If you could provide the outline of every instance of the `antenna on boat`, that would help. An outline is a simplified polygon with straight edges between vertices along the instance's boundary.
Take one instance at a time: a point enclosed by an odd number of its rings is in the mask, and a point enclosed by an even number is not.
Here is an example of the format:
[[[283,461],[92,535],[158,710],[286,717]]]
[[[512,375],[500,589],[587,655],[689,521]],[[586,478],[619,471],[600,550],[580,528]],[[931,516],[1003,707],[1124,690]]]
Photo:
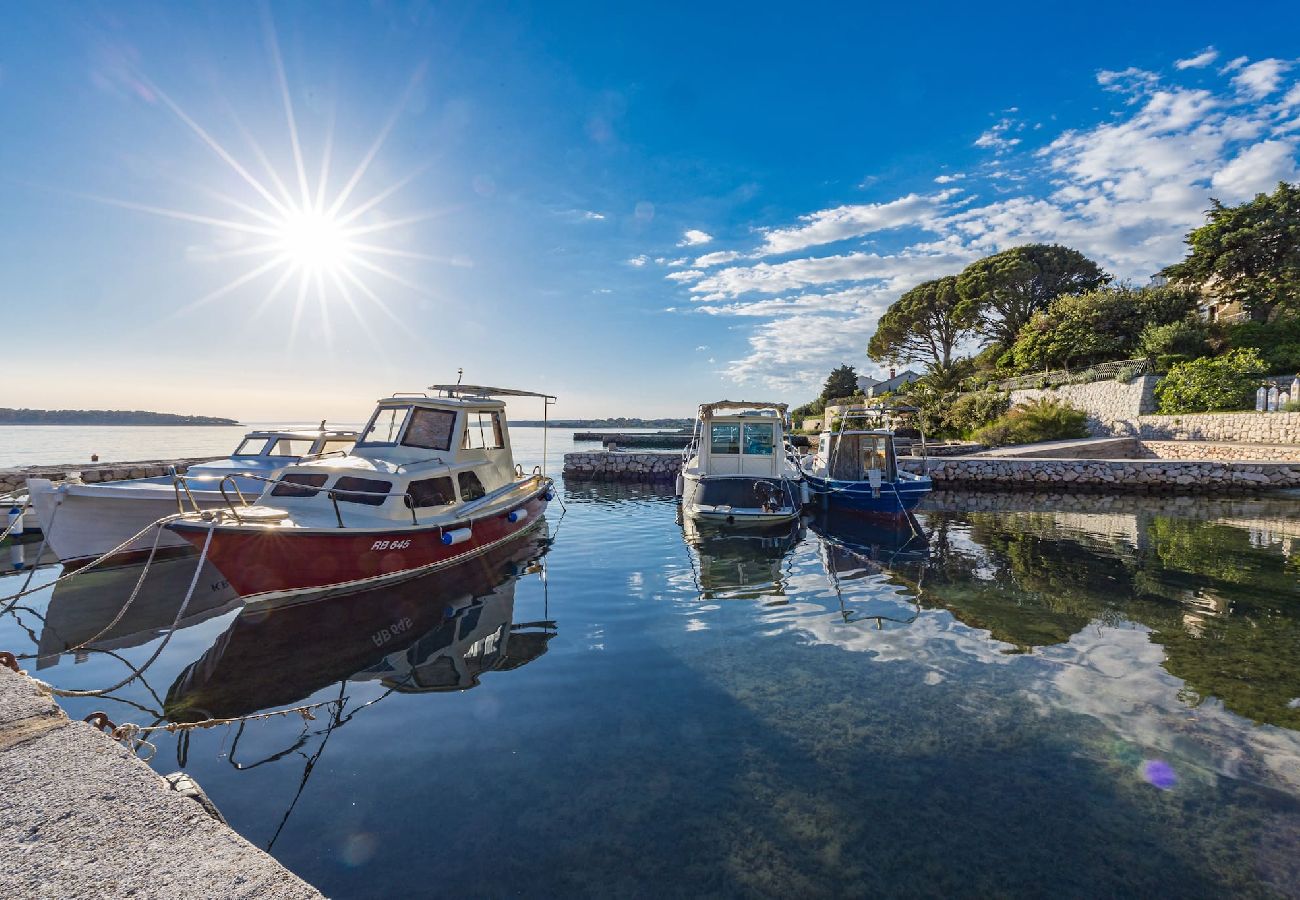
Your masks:
[[[458,376],[457,385],[459,386],[463,379],[463,367],[457,369]]]

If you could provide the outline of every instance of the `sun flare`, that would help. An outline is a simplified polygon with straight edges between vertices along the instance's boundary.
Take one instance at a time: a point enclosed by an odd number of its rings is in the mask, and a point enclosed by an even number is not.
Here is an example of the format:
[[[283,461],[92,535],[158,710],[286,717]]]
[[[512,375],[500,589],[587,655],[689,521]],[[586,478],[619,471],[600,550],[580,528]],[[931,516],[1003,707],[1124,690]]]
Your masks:
[[[339,218],[324,210],[291,210],[280,223],[278,237],[274,240],[275,249],[285,257],[286,261],[306,274],[335,274],[345,269],[358,248],[350,238]]]

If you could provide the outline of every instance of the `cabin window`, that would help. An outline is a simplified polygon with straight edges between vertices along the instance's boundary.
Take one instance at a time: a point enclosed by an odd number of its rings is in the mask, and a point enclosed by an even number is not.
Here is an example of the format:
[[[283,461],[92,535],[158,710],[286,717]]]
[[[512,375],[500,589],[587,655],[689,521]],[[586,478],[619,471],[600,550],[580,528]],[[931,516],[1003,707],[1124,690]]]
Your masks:
[[[336,496],[340,502],[348,502],[376,506],[380,505],[387,499],[387,495],[392,486],[390,481],[364,478],[349,476],[345,476],[338,479],[333,488],[340,492]],[[341,493],[345,491],[358,493]]]
[[[462,449],[500,449],[504,447],[504,443],[500,416],[499,412],[468,412],[466,416],[466,424],[461,446]]]
[[[341,439],[328,440],[324,442],[319,453],[323,454],[349,451],[354,444],[353,438]]]
[[[437,450],[449,450],[451,446],[451,438],[456,413],[444,410],[420,408],[416,407],[412,412],[406,433],[402,440],[402,445]]]
[[[279,438],[274,441],[269,449],[268,454],[273,456],[300,457],[307,455],[311,449],[312,441],[307,439],[285,438]]]
[[[769,456],[773,455],[774,437],[774,425],[770,423],[744,423],[744,453],[748,455]]]
[[[713,423],[710,428],[710,454],[740,454],[740,437],[741,427],[739,423]]]
[[[253,456],[262,455],[267,443],[267,438],[263,437],[250,438],[244,439],[234,452],[233,456]]]
[[[317,489],[323,486],[328,477],[326,474],[287,474],[272,488],[271,495],[278,497],[311,497],[319,493]]]
[[[453,483],[451,477],[440,477],[419,480],[411,482],[408,487],[408,493],[412,499],[413,505],[418,508],[447,505],[455,502],[455,495]]]
[[[462,501],[466,502],[479,499],[485,496],[486,492],[478,476],[472,471],[465,471],[458,474],[458,482]]]
[[[380,407],[375,413],[357,443],[362,444],[395,444],[412,408],[408,406],[401,407]]]

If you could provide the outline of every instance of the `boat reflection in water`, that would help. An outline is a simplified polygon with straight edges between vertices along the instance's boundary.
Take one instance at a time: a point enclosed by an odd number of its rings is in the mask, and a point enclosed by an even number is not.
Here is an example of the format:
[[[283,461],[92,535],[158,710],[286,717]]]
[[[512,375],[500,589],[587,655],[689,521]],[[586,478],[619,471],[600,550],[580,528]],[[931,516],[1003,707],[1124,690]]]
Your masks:
[[[146,572],[143,564],[88,570],[54,586],[39,638],[37,669],[56,666],[64,653],[89,642],[88,650],[117,650],[143,645],[165,634],[175,622],[180,630],[235,609],[239,604],[239,596],[214,566],[205,562],[195,582],[196,553],[181,557],[155,560]],[[193,580],[195,590],[179,622],[176,618]],[[121,612],[138,584],[140,589],[124,613]],[[87,650],[76,650],[76,662],[85,661]]]
[[[701,599],[752,599],[767,596],[780,597],[785,595],[787,578],[783,566],[791,551],[807,534],[802,519],[763,529],[749,527],[742,531],[678,514],[686,542],[691,549],[697,589]]]
[[[825,572],[838,599],[842,618],[846,623],[870,620],[880,629],[887,623],[909,624],[918,619],[925,567],[931,553],[927,538],[904,519],[876,521],[852,514],[823,512],[809,523],[809,528],[819,539],[819,553]],[[874,589],[884,584],[894,585],[903,589],[882,591]],[[854,590],[860,582],[865,590]]]
[[[391,690],[406,692],[453,690],[474,687],[485,672],[515,669],[543,655],[557,628],[552,620],[513,624],[516,583],[525,574],[544,571],[540,562],[550,544],[544,530],[512,544],[471,559],[456,567],[396,585],[279,608],[245,609],[204,655],[184,669],[169,689],[164,708],[168,720],[182,722],[238,716],[293,704],[338,681],[378,680]]]

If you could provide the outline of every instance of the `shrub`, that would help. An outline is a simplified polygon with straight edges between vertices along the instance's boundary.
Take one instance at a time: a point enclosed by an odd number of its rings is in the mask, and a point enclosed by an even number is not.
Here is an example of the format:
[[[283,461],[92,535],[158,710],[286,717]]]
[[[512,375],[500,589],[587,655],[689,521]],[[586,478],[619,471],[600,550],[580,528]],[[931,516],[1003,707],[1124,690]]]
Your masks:
[[[949,432],[964,436],[992,422],[1006,413],[1010,404],[1009,394],[997,391],[982,391],[961,395],[951,402],[944,414],[944,426]]]
[[[1227,331],[1228,346],[1234,349],[1253,348],[1257,350],[1266,370],[1271,373],[1300,371],[1300,316],[1284,316],[1270,322],[1248,322],[1230,326]]]
[[[1160,412],[1166,414],[1191,412],[1237,410],[1253,408],[1255,393],[1260,377],[1266,371],[1266,365],[1255,349],[1235,349],[1219,357],[1198,359],[1174,365],[1167,376],[1156,387],[1155,392]]]
[[[1142,355],[1152,359],[1158,359],[1169,356],[1178,356],[1189,360],[1208,354],[1209,327],[1199,319],[1191,317],[1164,324],[1148,324],[1142,329],[1138,343],[1138,348]]]
[[[1289,401],[1281,407],[1281,411],[1290,412],[1300,412],[1300,399]]]
[[[1045,398],[1017,405],[1002,416],[988,425],[975,431],[972,436],[976,441],[992,446],[1033,443],[1045,441],[1088,437],[1085,412],[1058,401]]]

